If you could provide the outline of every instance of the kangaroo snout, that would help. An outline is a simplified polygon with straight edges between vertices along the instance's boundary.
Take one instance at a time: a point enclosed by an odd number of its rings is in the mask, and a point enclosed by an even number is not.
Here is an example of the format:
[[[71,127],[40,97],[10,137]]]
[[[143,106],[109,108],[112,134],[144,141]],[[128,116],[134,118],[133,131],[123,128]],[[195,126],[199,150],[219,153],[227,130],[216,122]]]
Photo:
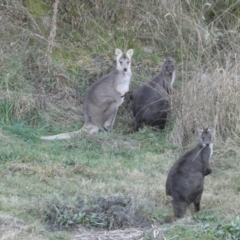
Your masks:
[[[208,143],[206,143],[206,147],[209,147],[211,145]]]
[[[126,72],[127,72],[127,68],[123,68],[123,71]]]

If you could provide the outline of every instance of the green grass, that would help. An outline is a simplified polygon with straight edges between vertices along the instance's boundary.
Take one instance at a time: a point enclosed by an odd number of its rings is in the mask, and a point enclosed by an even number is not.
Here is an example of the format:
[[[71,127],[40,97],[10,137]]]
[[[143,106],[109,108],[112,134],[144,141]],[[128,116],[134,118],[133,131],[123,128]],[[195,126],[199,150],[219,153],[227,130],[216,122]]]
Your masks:
[[[1,25],[0,30],[2,49],[0,56],[0,172],[0,238],[11,239],[72,239],[76,233],[78,223],[93,231],[136,227],[144,227],[145,235],[144,239],[182,239],[186,240],[199,239],[239,239],[239,156],[239,80],[239,4],[235,1],[219,1],[209,0],[207,5],[202,0],[186,1],[156,1],[134,0],[125,2],[105,0],[92,1],[84,0],[79,2],[72,0],[59,3],[58,9],[56,34],[49,69],[44,64],[50,34],[54,0],[27,1],[23,4],[15,0],[10,2],[4,1],[0,8]],[[132,133],[133,123],[131,105],[127,100],[119,109],[113,133],[100,132],[91,136],[85,135],[66,141],[39,141],[40,136],[80,129],[83,123],[82,105],[86,90],[91,84],[114,68],[114,51],[115,47],[125,50],[133,47],[131,91],[135,91],[142,84],[158,73],[162,60],[171,52],[175,52],[178,67],[174,93],[171,121],[163,133],[146,128],[136,133]],[[213,173],[206,177],[201,211],[195,215],[191,206],[184,219],[168,223],[168,219],[173,213],[170,200],[165,194],[165,181],[171,165],[184,151],[181,146],[185,137],[189,148],[196,143],[193,131],[197,124],[212,124],[216,125],[217,133],[212,162]],[[2,220],[6,214],[17,219],[12,219],[10,223],[16,222],[16,226],[9,224],[7,220]],[[24,220],[24,230],[18,226],[20,220]],[[106,201],[110,207],[105,206]]]
[[[7,138],[3,138],[1,142],[1,169],[0,173],[5,180],[0,185],[2,199],[0,211],[5,212],[28,222],[41,221],[43,225],[49,225],[46,221],[46,213],[51,206],[49,203],[57,201],[53,199],[58,199],[65,207],[74,205],[78,196],[102,197],[106,197],[119,194],[128,198],[134,198],[134,210],[146,223],[163,221],[164,215],[161,210],[157,205],[158,199],[156,199],[152,184],[158,175],[157,166],[161,165],[157,159],[157,155],[168,150],[164,141],[165,133],[155,133],[150,130],[143,130],[143,132],[129,135],[122,135],[118,133],[100,133],[94,136],[84,136],[68,141],[45,142],[36,139],[36,135],[40,135],[41,129],[27,127],[25,124],[17,123],[17,124],[5,126],[3,134]],[[55,221],[64,228],[68,224],[68,220],[76,215],[76,210],[73,216],[67,217],[70,213],[63,213],[67,216],[60,217]],[[89,220],[85,220],[81,223],[89,224]],[[156,140],[159,144],[153,144]],[[153,164],[148,164],[149,160]]]
[[[238,217],[231,221],[217,221],[217,222],[209,220],[205,221],[201,224],[195,224],[191,223],[189,224],[193,224],[191,228],[185,226],[186,223],[182,222],[175,226],[169,230],[166,231],[166,238],[169,239],[176,238],[181,240],[188,239],[215,240],[219,239],[223,240],[228,239],[239,239],[240,227],[239,217]]]
[[[171,165],[181,153],[181,149],[176,149],[167,142],[168,132],[159,132],[146,128],[137,133],[125,134],[117,131],[113,133],[101,132],[95,135],[83,135],[67,141],[41,141],[35,137],[42,135],[42,129],[29,127],[22,123],[5,126],[2,132],[4,136],[1,140],[0,173],[2,180],[0,184],[1,200],[0,211],[26,221],[29,225],[40,224],[39,227],[34,227],[34,232],[40,236],[48,235],[47,229],[61,229],[61,234],[57,232],[49,234],[58,238],[62,233],[67,239],[70,233],[67,229],[80,223],[91,228],[104,227],[110,229],[121,225],[114,216],[112,220],[108,220],[111,215],[111,207],[106,213],[106,217],[93,206],[101,206],[97,199],[105,200],[112,196],[122,197],[131,202],[123,211],[131,211],[142,220],[138,224],[150,227],[152,223],[163,229],[166,239],[171,239],[177,236],[180,239],[218,239],[222,239],[229,234],[237,237],[238,221],[231,223],[238,205],[237,172],[235,159],[213,159],[214,166],[212,175],[208,176],[205,181],[205,189],[202,201],[202,210],[197,214],[192,215],[192,208],[188,211],[186,219],[180,220],[172,224],[165,223],[165,219],[173,214],[171,205],[165,194],[165,182],[168,171]],[[227,161],[230,168],[226,169],[219,167]],[[79,205],[79,198],[83,199],[84,205]],[[151,239],[151,235],[146,235],[146,239]]]

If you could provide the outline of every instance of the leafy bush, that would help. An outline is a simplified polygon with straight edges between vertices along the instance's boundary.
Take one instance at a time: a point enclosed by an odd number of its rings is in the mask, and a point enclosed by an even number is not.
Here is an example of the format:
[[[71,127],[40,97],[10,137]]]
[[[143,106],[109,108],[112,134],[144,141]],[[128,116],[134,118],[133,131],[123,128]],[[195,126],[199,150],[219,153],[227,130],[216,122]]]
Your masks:
[[[240,218],[239,215],[236,219],[228,223],[220,224],[216,226],[213,226],[208,224],[204,226],[204,234],[209,234],[213,235],[217,239],[221,239],[226,240],[224,239],[233,240],[239,240],[240,238]]]

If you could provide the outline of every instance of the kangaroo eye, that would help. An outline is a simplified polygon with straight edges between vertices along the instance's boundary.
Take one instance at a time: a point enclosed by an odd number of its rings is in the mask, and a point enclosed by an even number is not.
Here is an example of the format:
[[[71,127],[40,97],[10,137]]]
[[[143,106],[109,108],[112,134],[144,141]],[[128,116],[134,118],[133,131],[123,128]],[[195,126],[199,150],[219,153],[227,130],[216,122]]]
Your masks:
[[[129,64],[129,61],[127,61],[127,64]]]
[[[118,61],[120,62],[121,65],[122,63],[122,61]]]
[[[203,136],[202,138],[203,142],[205,138]]]

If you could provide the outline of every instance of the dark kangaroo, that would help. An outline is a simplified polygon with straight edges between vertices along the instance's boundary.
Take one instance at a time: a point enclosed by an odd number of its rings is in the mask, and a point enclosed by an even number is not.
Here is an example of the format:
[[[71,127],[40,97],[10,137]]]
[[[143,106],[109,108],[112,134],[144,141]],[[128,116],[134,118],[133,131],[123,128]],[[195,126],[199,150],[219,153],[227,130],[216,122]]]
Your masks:
[[[189,205],[194,202],[195,211],[199,211],[201,198],[203,191],[204,181],[204,177],[212,172],[209,164],[209,160],[212,154],[214,134],[214,127],[209,127],[205,129],[198,127],[197,129],[199,137],[198,139],[199,141],[197,145],[192,149],[179,158],[173,165],[170,170],[167,178],[166,185],[166,194],[172,197],[172,204],[174,212],[175,217],[182,218],[185,214]]]
[[[162,66],[161,72],[157,75],[148,83],[141,86],[138,91],[134,94],[133,105],[133,115],[135,120],[134,127],[134,131],[138,131],[142,127],[145,125],[150,125],[162,129],[165,127],[167,115],[171,107],[169,99],[169,95],[171,91],[172,86],[175,80],[175,60],[172,56],[165,59]]]

